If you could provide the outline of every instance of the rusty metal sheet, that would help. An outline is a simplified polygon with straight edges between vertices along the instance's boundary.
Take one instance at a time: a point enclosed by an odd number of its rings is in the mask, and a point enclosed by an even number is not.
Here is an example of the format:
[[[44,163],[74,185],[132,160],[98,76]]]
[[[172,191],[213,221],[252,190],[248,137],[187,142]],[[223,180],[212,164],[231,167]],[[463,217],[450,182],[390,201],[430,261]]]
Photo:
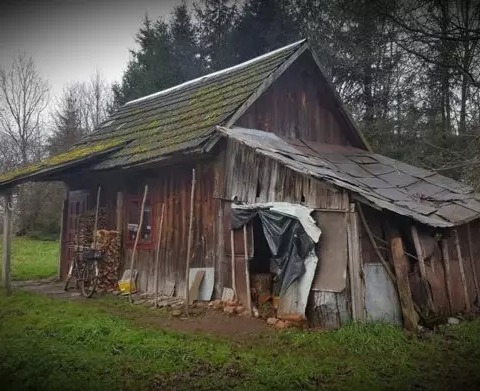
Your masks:
[[[362,165],[362,167],[373,175],[377,176],[383,174],[390,173],[395,171],[395,169],[390,166],[383,164],[379,163],[375,163],[373,164],[366,164]]]
[[[396,203],[398,204],[397,205],[401,206],[422,214],[423,215],[430,215],[433,213],[438,209],[425,203],[420,203],[413,201],[400,201]]]
[[[378,178],[380,178],[388,183],[397,187],[405,187],[413,184],[420,180],[416,177],[406,174],[399,171],[392,171],[394,172],[379,175]]]
[[[343,172],[347,173],[352,176],[357,177],[372,177],[372,174],[365,170],[359,165],[355,163],[337,163],[335,164],[341,172]]]
[[[409,195],[394,188],[390,188],[382,189],[380,188],[375,190],[375,193],[383,197],[393,201],[410,201],[411,199]]]
[[[429,183],[424,181],[419,181],[405,188],[409,193],[419,199],[427,198],[433,196],[431,195],[437,194],[443,191],[443,188]]]
[[[357,178],[358,181],[373,189],[384,188],[384,189],[388,188],[392,188],[395,186],[393,185],[388,183],[383,180],[376,177],[371,177],[373,178]]]
[[[449,221],[456,222],[466,222],[471,220],[478,216],[478,213],[470,209],[468,209],[460,205],[453,203],[442,206],[442,207],[437,210],[436,214],[440,216]]]

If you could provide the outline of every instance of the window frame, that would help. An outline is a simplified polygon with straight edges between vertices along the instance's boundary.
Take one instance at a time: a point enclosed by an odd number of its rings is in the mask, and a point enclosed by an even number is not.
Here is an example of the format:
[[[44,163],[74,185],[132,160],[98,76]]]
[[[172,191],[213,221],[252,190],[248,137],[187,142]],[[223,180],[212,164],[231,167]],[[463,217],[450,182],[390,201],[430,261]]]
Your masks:
[[[131,203],[135,202],[138,206],[137,213],[140,213],[141,205],[143,200],[143,196],[137,195],[127,195],[125,200],[124,213],[125,218],[124,231],[124,241],[126,249],[132,249],[134,245],[135,239],[130,239],[129,235],[129,231],[128,227],[130,215],[130,207]],[[156,230],[155,221],[156,223],[155,214],[155,206],[154,197],[147,195],[146,200],[146,204],[149,203],[151,210],[151,222],[150,220],[151,232],[150,239],[147,241],[139,238],[137,246],[137,249],[153,249],[155,245]]]

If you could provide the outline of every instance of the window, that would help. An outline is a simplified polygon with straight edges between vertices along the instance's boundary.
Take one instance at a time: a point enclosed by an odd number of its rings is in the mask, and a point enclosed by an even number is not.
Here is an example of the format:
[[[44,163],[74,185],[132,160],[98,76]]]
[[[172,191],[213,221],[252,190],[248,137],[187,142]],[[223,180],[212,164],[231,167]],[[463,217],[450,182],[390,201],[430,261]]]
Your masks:
[[[128,246],[133,246],[137,233],[140,232],[138,243],[140,245],[147,246],[153,244],[153,228],[152,223],[153,221],[152,204],[150,197],[147,197],[144,210],[142,227],[139,230],[139,220],[142,201],[142,197],[129,197],[127,200],[127,235],[126,242]]]

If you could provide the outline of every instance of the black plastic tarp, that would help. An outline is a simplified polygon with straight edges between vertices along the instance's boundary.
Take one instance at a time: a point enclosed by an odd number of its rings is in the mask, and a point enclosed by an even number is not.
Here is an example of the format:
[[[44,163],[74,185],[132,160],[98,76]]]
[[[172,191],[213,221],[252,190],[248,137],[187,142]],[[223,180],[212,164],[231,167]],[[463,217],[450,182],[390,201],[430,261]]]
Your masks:
[[[232,229],[238,229],[257,216],[261,219],[263,231],[274,259],[277,268],[276,272],[281,282],[280,296],[282,296],[291,284],[305,273],[305,268],[304,261],[307,256],[314,248],[315,244],[311,237],[307,234],[299,220],[294,217],[285,215],[270,209],[269,207],[232,207],[231,213],[232,219]]]

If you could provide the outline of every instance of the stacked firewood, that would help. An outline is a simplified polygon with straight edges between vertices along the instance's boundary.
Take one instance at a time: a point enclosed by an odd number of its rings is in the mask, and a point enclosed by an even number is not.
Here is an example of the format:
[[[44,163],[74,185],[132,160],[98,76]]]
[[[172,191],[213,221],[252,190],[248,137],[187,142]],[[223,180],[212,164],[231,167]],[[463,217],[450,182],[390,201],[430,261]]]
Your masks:
[[[103,258],[99,265],[99,274],[98,291],[110,291],[116,289],[118,284],[118,276],[120,264],[120,253],[121,249],[120,244],[120,235],[118,231],[102,230],[96,231],[96,249],[103,251]]]
[[[95,210],[90,210],[81,215],[79,218],[78,224],[75,237],[75,245],[87,247],[91,247],[93,240],[93,233],[95,222]],[[106,223],[105,208],[99,208],[97,230],[101,230],[106,228]]]

